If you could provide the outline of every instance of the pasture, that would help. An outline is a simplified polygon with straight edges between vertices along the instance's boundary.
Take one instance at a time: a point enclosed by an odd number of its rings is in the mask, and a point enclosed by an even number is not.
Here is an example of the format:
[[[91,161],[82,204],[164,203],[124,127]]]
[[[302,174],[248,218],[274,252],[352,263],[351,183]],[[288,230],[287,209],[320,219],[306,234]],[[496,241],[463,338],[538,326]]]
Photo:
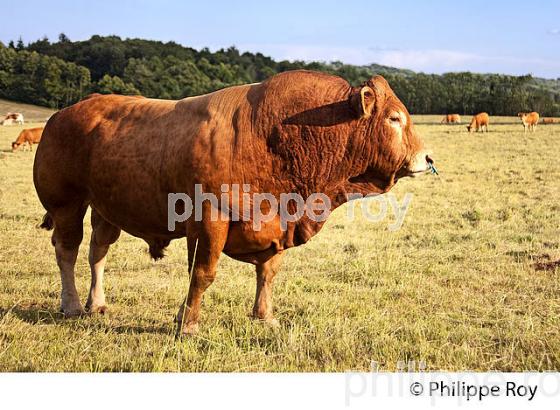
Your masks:
[[[558,159],[560,125],[539,125],[535,133],[525,134],[518,118],[491,118],[488,134],[466,132],[466,115],[462,125],[439,125],[442,116],[415,116],[416,127],[432,150],[440,174],[400,181],[392,192],[401,203],[406,193],[414,194],[402,228],[392,233],[387,227],[394,221],[390,218],[377,223],[367,222],[357,206],[354,221],[347,220],[348,204],[334,212],[323,230],[306,245],[287,251],[283,268],[276,278],[274,305],[280,329],[272,329],[249,319],[255,288],[254,268],[222,256],[216,280],[204,296],[200,334],[175,342],[173,317],[188,288],[185,240],[173,241],[162,261],[151,261],[144,242],[124,233],[109,253],[106,278],[108,315],[64,320],[58,312],[60,281],[49,233],[36,228],[44,212],[35,194],[32,179],[33,152],[10,152],[11,144],[23,126],[0,127],[0,371],[324,371],[369,370],[373,360],[384,370],[395,370],[401,361],[424,361],[427,370],[490,371],[560,370],[560,163]],[[78,289],[84,304],[90,280],[87,252],[90,231],[88,212],[85,233],[76,268]]]

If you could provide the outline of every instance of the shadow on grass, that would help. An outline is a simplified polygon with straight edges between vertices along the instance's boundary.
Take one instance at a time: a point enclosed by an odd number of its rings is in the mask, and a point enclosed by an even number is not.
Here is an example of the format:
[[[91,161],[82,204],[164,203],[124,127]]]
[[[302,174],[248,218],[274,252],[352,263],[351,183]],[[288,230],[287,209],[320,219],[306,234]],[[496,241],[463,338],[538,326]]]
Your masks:
[[[119,334],[162,334],[167,335],[174,336],[175,332],[175,325],[172,329],[167,325],[119,325],[119,326],[110,327],[110,331]]]
[[[557,261],[544,261],[538,262],[533,265],[536,270],[543,271],[552,271],[558,268],[560,268],[560,260],[555,260]]]
[[[0,321],[8,314],[12,314],[21,320],[31,324],[55,324],[64,322],[64,317],[61,312],[53,310],[40,306],[30,306],[28,307],[16,306],[8,309],[0,308]]]
[[[61,312],[42,306],[32,306],[26,307],[20,306],[16,306],[11,308],[0,308],[0,321],[2,321],[6,315],[10,314],[27,323],[31,324],[54,325],[70,325],[75,324],[78,320],[82,324],[88,324],[93,327],[97,327],[100,332],[111,332],[119,334],[164,334],[169,335],[175,333],[175,324],[171,326],[165,322],[160,325],[138,325],[124,324],[114,326],[108,323],[98,320],[103,316],[89,314],[76,318],[65,318]]]

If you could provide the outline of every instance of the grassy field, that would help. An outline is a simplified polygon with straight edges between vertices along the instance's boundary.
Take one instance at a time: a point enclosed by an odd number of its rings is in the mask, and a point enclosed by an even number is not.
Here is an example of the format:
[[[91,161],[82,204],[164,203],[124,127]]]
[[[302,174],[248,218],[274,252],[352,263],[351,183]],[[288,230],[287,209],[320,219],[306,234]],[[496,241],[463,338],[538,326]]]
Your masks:
[[[65,320],[58,314],[60,282],[49,233],[35,228],[44,212],[34,192],[32,177],[33,154],[26,152],[10,153],[10,144],[22,127],[0,127],[0,371],[327,371],[368,370],[373,360],[383,369],[394,370],[400,361],[425,361],[428,370],[499,370],[503,371],[560,370],[560,171],[559,153],[560,125],[539,126],[536,133],[524,135],[518,118],[492,118],[488,134],[468,134],[464,126],[439,125],[440,116],[415,116],[419,131],[433,151],[441,176],[430,175],[400,182],[393,192],[400,201],[408,191],[414,195],[402,229],[392,232],[387,229],[392,220],[376,223],[366,222],[358,209],[356,221],[346,219],[347,205],[334,212],[323,231],[305,246],[288,251],[275,287],[275,310],[282,327],[275,330],[248,319],[253,300],[255,283],[253,267],[222,257],[216,281],[205,294],[199,335],[175,342],[173,317],[187,289],[185,240],[172,242],[164,260],[151,262],[144,242],[125,234],[111,249],[107,266],[106,290],[110,311],[108,315]],[[86,251],[90,230],[87,215],[85,237],[77,264],[77,284],[84,303],[90,282]]]

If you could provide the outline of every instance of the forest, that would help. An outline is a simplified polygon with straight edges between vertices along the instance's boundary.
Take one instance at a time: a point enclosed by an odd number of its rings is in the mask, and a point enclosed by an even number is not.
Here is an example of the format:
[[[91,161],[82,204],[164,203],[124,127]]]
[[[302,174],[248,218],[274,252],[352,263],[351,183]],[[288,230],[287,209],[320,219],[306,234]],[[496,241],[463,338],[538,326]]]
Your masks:
[[[537,111],[546,116],[560,116],[560,79],[541,79],[530,75],[518,76],[499,74],[478,74],[467,72],[428,74],[374,64],[363,66],[351,65],[336,61],[330,62],[277,61],[260,53],[241,52],[234,46],[213,52],[206,48],[198,50],[175,43],[138,39],[122,39],[117,36],[93,36],[87,41],[72,41],[64,34],[60,34],[56,42],[45,38],[26,44],[20,39],[7,45],[0,43],[0,98],[55,108],[62,108],[74,103],[92,92],[133,95],[138,94],[153,98],[177,99],[209,92],[228,86],[262,81],[277,73],[297,69],[317,70],[341,76],[354,85],[359,85],[375,74],[383,75],[412,114],[440,114],[449,113],[470,114],[485,111],[492,115],[514,115],[521,111]]]

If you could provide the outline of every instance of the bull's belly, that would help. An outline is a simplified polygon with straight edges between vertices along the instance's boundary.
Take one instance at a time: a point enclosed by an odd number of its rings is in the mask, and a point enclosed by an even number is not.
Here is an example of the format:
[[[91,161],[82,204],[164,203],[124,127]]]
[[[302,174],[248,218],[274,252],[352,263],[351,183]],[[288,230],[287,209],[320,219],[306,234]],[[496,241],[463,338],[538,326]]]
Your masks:
[[[159,188],[159,181],[141,174],[120,176],[113,173],[110,178],[102,174],[91,175],[89,182],[91,204],[104,219],[128,233],[132,235],[143,239],[150,244],[156,241],[184,237],[188,235],[187,222],[175,222],[173,231],[168,230],[168,193]],[[285,232],[281,230],[279,217],[270,221],[261,223],[260,229],[255,229],[252,222],[229,222],[228,236],[223,251],[227,255],[238,260],[255,264],[262,263],[283,250],[285,246]]]
[[[150,244],[162,240],[170,240],[188,236],[186,222],[180,223],[176,222],[174,231],[168,231],[166,218],[162,219],[155,217],[160,211],[153,203],[142,207],[138,207],[118,201],[92,200],[92,205],[107,221],[134,236],[143,239]],[[223,251],[227,255],[239,261],[255,264],[262,264],[276,254],[282,252],[284,248],[283,241],[284,233],[280,228],[279,224],[273,223],[263,224],[261,231],[254,230],[251,223],[230,222],[227,239]]]
[[[168,231],[167,212],[167,199],[166,195],[151,194],[144,191],[144,195],[122,192],[118,195],[107,195],[104,191],[98,192],[93,191],[91,198],[91,204],[102,217],[112,224],[118,227],[124,231],[134,236],[144,239],[149,242],[154,239],[172,239],[185,236],[186,230],[184,223],[176,223],[174,230]]]

